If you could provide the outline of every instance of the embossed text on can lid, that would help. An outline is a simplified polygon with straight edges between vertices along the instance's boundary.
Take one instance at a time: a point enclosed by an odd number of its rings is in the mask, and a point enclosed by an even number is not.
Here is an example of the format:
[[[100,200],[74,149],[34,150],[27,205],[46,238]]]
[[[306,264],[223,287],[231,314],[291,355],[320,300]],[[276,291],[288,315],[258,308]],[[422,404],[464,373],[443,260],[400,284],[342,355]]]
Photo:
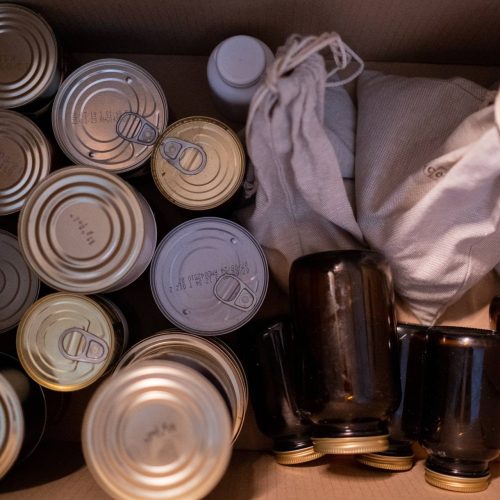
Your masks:
[[[61,148],[69,158],[77,164],[90,165],[117,173],[129,171],[143,164],[150,156],[158,136],[166,126],[168,115],[166,99],[162,89],[156,80],[141,67],[131,62],[118,59],[101,59],[87,63],[69,75],[60,88],[55,99],[52,112],[52,122],[55,136]]]
[[[82,293],[97,293],[114,288],[133,268],[141,254],[145,239],[144,213],[139,197],[129,185],[116,175],[92,167],[77,166],[61,169],[51,174],[33,190],[21,212],[18,231],[20,246],[27,261],[43,281],[58,290]]]
[[[19,322],[23,314],[26,310],[37,298],[40,286],[38,278],[26,263],[20,251],[17,238],[10,233],[0,230],[0,333],[4,332],[16,326]]]
[[[188,117],[171,124],[158,141],[152,159],[152,174],[157,187],[168,200],[181,207],[193,210],[206,210],[221,205],[232,197],[241,185],[245,170],[245,157],[243,148],[237,136],[228,126],[214,119],[205,117]]]
[[[124,367],[144,360],[159,359],[170,354],[177,355],[198,361],[210,370],[226,393],[232,411],[233,427],[232,438],[234,442],[240,433],[244,420],[248,404],[248,387],[244,370],[240,362],[232,350],[220,340],[216,339],[210,340],[172,329],[161,332],[141,341],[128,350],[120,360],[116,368],[115,373]]]
[[[51,152],[49,143],[41,131],[31,120],[20,114],[12,111],[0,110],[0,216],[15,212],[20,210],[30,192],[37,183],[48,175],[51,165]]]
[[[7,380],[7,379],[0,374],[0,479],[7,473],[14,463],[19,455],[22,445],[24,437],[24,418],[21,403],[14,389]]]
[[[85,296],[66,293],[56,293],[44,297],[33,304],[23,317],[19,325],[17,335],[17,349],[19,360],[30,377],[43,386],[56,391],[73,391],[88,386],[104,374],[113,360],[116,340],[111,319],[104,309],[95,301]]]
[[[175,362],[143,361],[132,366],[126,367],[101,385],[87,407],[82,430],[82,442],[85,459],[90,471],[100,486],[114,498],[143,499],[193,499],[204,498],[217,484],[226,470],[231,452],[231,424],[227,408],[221,396],[207,379],[191,368]]]
[[[212,217],[203,217],[183,223],[170,232],[161,242],[156,251],[150,270],[151,287],[155,301],[166,318],[179,328],[188,332],[208,336],[228,333],[239,328],[249,321],[257,312],[264,300],[268,284],[268,272],[267,263],[262,249],[250,233],[239,225],[228,220]]]
[[[0,108],[16,108],[28,104],[44,94],[52,82],[58,71],[58,47],[53,31],[44,19],[30,10],[19,5],[0,3]]]

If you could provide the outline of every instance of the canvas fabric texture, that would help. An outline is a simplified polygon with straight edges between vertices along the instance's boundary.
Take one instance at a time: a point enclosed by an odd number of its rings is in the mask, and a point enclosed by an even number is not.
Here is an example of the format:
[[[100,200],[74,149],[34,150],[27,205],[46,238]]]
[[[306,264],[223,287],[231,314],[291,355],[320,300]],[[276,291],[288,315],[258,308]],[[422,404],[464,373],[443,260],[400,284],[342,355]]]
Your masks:
[[[355,167],[357,219],[367,244],[386,256],[392,268],[396,290],[423,324],[434,324],[447,307],[454,303],[500,262],[500,99],[497,94],[464,79],[441,80],[424,78],[410,78],[366,71],[360,77],[357,84],[358,114]]]
[[[271,271],[281,286],[287,291],[289,269],[294,259],[309,253],[331,250],[362,248],[364,244],[362,234],[355,217],[353,180],[356,113],[354,103],[342,85],[356,77],[362,69],[362,62],[342,41],[337,33],[326,33],[318,37],[291,36],[283,47],[278,50],[275,62],[269,69],[264,83],[252,100],[246,131],[246,143],[252,166],[246,184],[247,191],[255,192],[255,203],[239,212],[239,220],[251,231],[265,251]],[[327,72],[321,49],[332,50],[335,63],[334,71]],[[345,68],[351,63],[358,68],[345,80],[338,79],[337,70]]]

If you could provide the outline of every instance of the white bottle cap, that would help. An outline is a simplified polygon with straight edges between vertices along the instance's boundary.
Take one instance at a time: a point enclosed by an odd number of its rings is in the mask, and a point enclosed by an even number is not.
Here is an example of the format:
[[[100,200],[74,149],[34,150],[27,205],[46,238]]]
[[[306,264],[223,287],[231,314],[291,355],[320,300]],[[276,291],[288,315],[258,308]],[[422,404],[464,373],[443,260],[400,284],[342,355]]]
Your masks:
[[[216,54],[216,62],[217,68],[223,80],[228,84],[237,87],[246,87],[255,84],[264,72],[266,65],[266,58],[264,50],[261,43],[256,39],[252,37],[243,35],[239,35],[226,39],[220,46]]]

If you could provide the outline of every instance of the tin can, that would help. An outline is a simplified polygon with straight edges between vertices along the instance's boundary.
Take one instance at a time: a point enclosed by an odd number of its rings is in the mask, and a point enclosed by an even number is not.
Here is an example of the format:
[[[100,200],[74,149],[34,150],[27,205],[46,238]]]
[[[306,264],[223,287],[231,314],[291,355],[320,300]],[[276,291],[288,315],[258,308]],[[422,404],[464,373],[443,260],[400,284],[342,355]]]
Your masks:
[[[65,392],[78,390],[90,385],[104,375],[116,363],[126,344],[128,335],[126,320],[119,310],[109,301],[100,297],[90,297],[67,293],[55,293],[38,300],[24,315],[18,327],[16,343],[19,360],[30,377],[42,386],[56,391]]]
[[[25,459],[32,453],[39,443],[44,433],[47,417],[47,413],[44,393],[40,386],[29,379],[22,370],[18,361],[10,356],[0,352],[0,479],[8,472],[15,462]]]
[[[242,183],[245,171],[245,156],[243,147],[236,134],[227,126],[221,122],[211,118],[197,116],[182,119],[169,126],[158,141],[153,154],[151,164],[153,179],[160,192],[171,202],[183,208],[191,210],[208,210],[226,203],[236,194]]]
[[[4,333],[12,328],[16,327],[27,308],[29,308],[37,298],[39,292],[40,284],[37,276],[29,267],[23,258],[19,247],[17,238],[10,233],[0,230],[0,333]]]
[[[36,112],[47,106],[53,99],[62,80],[61,57],[55,36],[51,28],[43,18],[34,12],[22,6],[8,3],[1,3],[0,11],[0,108],[7,109],[17,109],[23,112]]]
[[[46,138],[42,132],[31,120],[16,112],[4,110],[0,110],[0,215],[5,215],[19,211],[22,207],[31,190],[44,178],[48,175],[51,167],[51,148]]]
[[[161,332],[140,342],[127,351],[116,366],[115,374],[124,367],[145,360],[169,360],[179,362],[195,368],[213,383],[228,404],[232,418],[232,440],[235,441],[240,433],[244,420],[248,404],[248,386],[242,366],[239,360],[232,350],[220,340],[214,339],[209,340],[172,329]]]
[[[212,217],[202,217],[183,223],[170,232],[161,242],[156,251],[150,270],[151,287],[156,304],[168,320],[182,330],[203,336],[220,335],[236,330],[245,324],[256,314],[265,298],[268,284],[268,267],[263,251],[251,234],[239,225],[224,219]]]
[[[219,393],[207,379],[195,370],[183,364],[173,362],[143,361],[118,371],[116,375],[106,380],[95,393],[86,410],[82,432],[82,443],[85,460],[90,471],[99,485],[114,498],[147,499],[202,499],[217,485],[226,470],[231,454],[231,421],[225,402]]]
[[[89,294],[120,289],[131,283],[143,273],[152,258],[156,243],[156,226],[153,214],[145,199],[128,184],[116,175],[92,167],[76,166],[59,170],[50,175],[33,190],[21,212],[18,232],[21,249],[28,263],[43,281],[57,290]]]
[[[102,59],[86,63],[66,78],[56,96],[52,111],[52,125],[57,142],[65,154],[76,164],[90,165],[115,173],[123,173],[136,169],[148,160],[152,153],[154,145],[166,125],[168,118],[167,102],[161,86],[151,75],[138,65],[119,59]]]

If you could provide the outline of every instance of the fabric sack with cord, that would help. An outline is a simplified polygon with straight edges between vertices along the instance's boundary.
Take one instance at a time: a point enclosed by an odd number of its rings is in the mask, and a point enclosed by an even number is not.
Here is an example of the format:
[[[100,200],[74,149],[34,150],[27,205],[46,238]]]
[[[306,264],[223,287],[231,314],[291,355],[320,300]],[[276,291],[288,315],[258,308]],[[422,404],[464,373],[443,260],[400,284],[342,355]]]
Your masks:
[[[434,324],[447,307],[456,301],[499,263],[500,254],[500,98],[495,93],[464,79],[443,80],[394,76],[366,70],[358,79],[358,123],[356,145],[356,197],[358,221],[368,245],[385,255],[391,265],[396,290],[421,322],[430,325]]]
[[[265,82],[258,90],[251,102],[246,132],[246,142],[252,165],[246,187],[255,191],[255,204],[239,211],[239,219],[253,234],[265,250],[271,270],[284,290],[288,288],[288,275],[291,264],[298,257],[309,253],[329,250],[359,248],[363,247],[363,238],[355,217],[343,179],[352,184],[351,180],[354,162],[355,110],[353,102],[342,85],[354,79],[362,70],[363,64],[359,57],[346,45],[337,33],[326,33],[317,37],[292,35],[278,51],[275,62],[268,68]],[[333,55],[334,69],[328,73],[325,67],[325,59],[319,52],[328,48]],[[352,62],[355,69],[348,78],[339,79],[338,72]]]

